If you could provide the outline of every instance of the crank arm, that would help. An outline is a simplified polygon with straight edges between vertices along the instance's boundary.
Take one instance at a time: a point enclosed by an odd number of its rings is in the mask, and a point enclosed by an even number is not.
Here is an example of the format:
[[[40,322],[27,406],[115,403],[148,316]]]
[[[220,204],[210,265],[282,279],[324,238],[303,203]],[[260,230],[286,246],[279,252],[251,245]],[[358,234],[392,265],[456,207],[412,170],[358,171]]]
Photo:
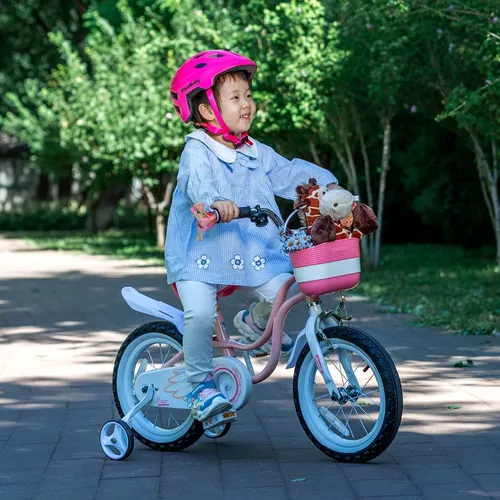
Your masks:
[[[120,420],[128,424],[129,422],[136,414],[139,411],[147,404],[152,400],[155,391],[153,385],[150,385],[144,397]]]

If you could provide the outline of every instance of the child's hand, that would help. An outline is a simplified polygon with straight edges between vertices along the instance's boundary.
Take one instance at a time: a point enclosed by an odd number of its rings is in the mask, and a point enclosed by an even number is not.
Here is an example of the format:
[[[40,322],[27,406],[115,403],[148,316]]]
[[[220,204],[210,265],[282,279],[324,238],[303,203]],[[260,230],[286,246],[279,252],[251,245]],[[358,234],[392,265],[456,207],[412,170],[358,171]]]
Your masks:
[[[229,222],[239,216],[239,209],[237,205],[233,202],[229,200],[222,201],[217,201],[212,204],[210,208],[216,209],[219,213],[221,222]]]

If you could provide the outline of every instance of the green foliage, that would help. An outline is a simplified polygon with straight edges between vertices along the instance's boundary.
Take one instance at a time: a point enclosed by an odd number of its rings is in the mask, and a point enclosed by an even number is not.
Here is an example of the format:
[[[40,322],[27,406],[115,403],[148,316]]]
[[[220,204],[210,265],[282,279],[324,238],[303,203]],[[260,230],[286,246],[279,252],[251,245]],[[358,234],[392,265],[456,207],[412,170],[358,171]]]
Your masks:
[[[458,2],[414,0],[288,0],[211,0],[110,0],[88,3],[32,0],[16,3],[9,0],[0,6],[0,25],[3,68],[0,72],[0,90],[10,90],[3,105],[9,104],[9,112],[0,117],[1,127],[28,143],[34,167],[57,173],[76,163],[83,187],[96,199],[104,185],[129,182],[132,175],[156,190],[157,199],[166,177],[175,172],[185,133],[191,130],[177,119],[169,98],[169,83],[177,66],[196,51],[218,47],[240,51],[255,59],[259,67],[254,86],[259,112],[252,132],[267,142],[274,142],[286,156],[301,156],[329,167],[346,186],[353,179],[340,168],[342,148],[349,145],[342,167],[350,158],[358,173],[362,198],[363,162],[356,126],[358,117],[364,131],[373,185],[379,180],[381,151],[381,118],[396,115],[383,235],[386,240],[401,237],[403,225],[432,240],[460,242],[474,239],[457,228],[457,217],[467,229],[480,225],[483,242],[492,240],[479,183],[469,174],[474,171],[473,149],[464,131],[472,127],[492,161],[491,140],[499,140],[499,14],[496,2],[465,0]],[[52,31],[49,39],[44,24]]]
[[[86,225],[86,215],[85,210],[78,211],[70,208],[55,209],[45,208],[41,208],[35,211],[13,212],[0,212],[0,231],[11,232],[36,231],[40,232],[49,231],[80,231],[85,229]],[[122,230],[129,229],[143,229],[148,226],[148,218],[147,213],[143,210],[123,206],[117,208],[114,218],[113,224],[114,228]]]
[[[28,78],[44,79],[58,62],[59,58],[57,51],[50,43],[47,35],[52,30],[60,32],[77,47],[84,38],[85,34],[81,17],[87,6],[87,2],[83,0],[78,1],[56,0],[25,0],[21,2],[14,0],[3,0],[0,4],[0,96],[4,96],[8,92],[14,92],[20,95],[24,94],[24,80]],[[0,114],[6,109],[5,103],[0,99]]]
[[[242,30],[240,43],[243,49],[258,61],[259,67],[257,89],[257,97],[259,104],[259,127],[269,133],[292,130],[306,135],[325,133],[326,125],[325,110],[342,61],[346,56],[345,52],[338,47],[338,32],[337,23],[328,23],[325,10],[320,0],[295,0],[280,3],[271,10],[262,0],[251,0],[243,12],[242,19],[249,22]]]
[[[41,210],[20,213],[16,212],[0,212],[0,231],[10,232],[25,231],[48,231],[61,230],[66,231],[77,230],[81,230],[85,228],[85,216],[73,211],[65,209],[60,210],[52,209],[39,209]]]
[[[113,230],[98,235],[74,234],[63,235],[63,234],[52,235],[48,234],[30,237],[25,240],[41,249],[81,252],[92,255],[107,255],[119,258],[126,258],[143,259],[162,266],[164,261],[163,252],[156,247],[156,240],[154,235],[143,232],[137,232]]]
[[[377,270],[363,273],[361,282],[357,289],[382,304],[388,306],[387,311],[395,313],[409,313],[417,324],[435,326],[453,331],[486,332],[500,332],[500,272],[490,259],[470,256],[458,247],[444,246],[406,245],[408,246],[385,246],[382,252],[382,266]]]

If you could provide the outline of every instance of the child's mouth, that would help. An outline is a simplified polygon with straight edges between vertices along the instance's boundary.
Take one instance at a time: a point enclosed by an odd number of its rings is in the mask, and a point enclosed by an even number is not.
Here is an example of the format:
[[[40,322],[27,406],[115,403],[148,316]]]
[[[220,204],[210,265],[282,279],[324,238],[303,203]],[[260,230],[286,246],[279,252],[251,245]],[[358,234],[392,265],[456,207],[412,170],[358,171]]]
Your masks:
[[[250,120],[250,115],[248,114],[244,115],[242,115],[241,114],[240,119],[246,120]]]

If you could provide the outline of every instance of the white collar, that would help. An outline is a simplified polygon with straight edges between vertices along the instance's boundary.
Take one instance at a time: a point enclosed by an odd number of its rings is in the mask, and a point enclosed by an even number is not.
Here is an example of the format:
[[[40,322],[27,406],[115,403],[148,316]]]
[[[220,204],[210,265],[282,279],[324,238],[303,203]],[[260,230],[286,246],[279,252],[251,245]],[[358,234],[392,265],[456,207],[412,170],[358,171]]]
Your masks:
[[[252,139],[253,145],[251,146],[246,144],[237,150],[232,149],[218,142],[208,135],[205,131],[199,129],[185,136],[185,142],[191,139],[195,139],[202,142],[221,160],[227,163],[232,163],[236,160],[237,152],[239,152],[251,158],[258,159],[258,150],[256,142]]]

